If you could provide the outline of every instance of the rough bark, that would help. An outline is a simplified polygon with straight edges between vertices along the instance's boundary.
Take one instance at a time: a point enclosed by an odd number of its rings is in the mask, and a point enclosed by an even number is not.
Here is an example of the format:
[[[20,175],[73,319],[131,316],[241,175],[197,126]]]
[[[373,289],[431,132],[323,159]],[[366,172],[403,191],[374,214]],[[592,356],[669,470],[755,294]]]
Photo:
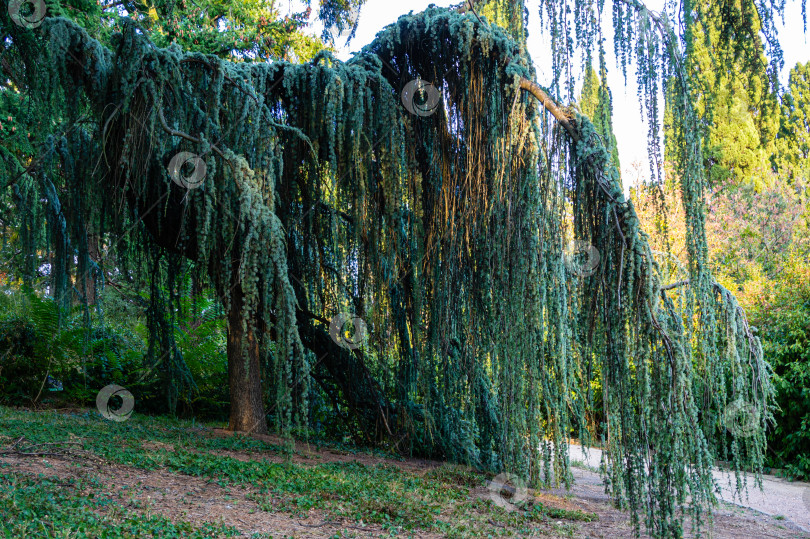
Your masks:
[[[538,99],[543,105],[566,130],[574,141],[579,141],[579,136],[571,119],[567,113],[560,108],[557,104],[540,86],[533,82],[526,79],[520,79],[520,86],[521,89],[530,93]]]
[[[244,317],[242,311],[243,304],[241,287],[237,286],[232,293],[232,298],[228,316],[227,348],[230,400],[229,429],[233,431],[266,434],[268,430],[264,408],[261,378],[260,347],[255,331]]]

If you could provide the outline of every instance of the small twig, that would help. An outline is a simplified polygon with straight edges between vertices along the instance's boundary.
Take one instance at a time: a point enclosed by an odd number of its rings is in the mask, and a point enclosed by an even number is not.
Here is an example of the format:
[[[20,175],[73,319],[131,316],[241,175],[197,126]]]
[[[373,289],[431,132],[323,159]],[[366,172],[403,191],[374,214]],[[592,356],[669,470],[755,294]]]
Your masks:
[[[163,129],[172,136],[177,136],[197,144],[202,144],[202,139],[197,138],[183,132],[170,128],[167,123],[164,115],[162,107],[156,104],[159,119]],[[235,179],[237,187],[241,190],[242,186],[239,184],[237,172],[234,164],[231,159],[228,158],[218,146],[211,142],[209,145],[225,162],[230,167]]]
[[[18,451],[14,452],[10,452],[8,453],[4,452],[0,452],[0,455],[12,454],[18,456],[63,456],[69,453],[59,452],[25,452]]]
[[[81,446],[82,442],[72,441],[50,442],[46,443],[32,444],[22,447],[18,447],[25,440],[24,436],[20,436],[7,450],[0,451],[0,455],[33,456],[65,456],[70,454],[69,448],[63,448],[60,446]]]
[[[82,445],[82,443],[77,441],[62,441],[60,442],[41,443],[32,445],[31,447],[49,446],[72,445]]]
[[[160,122],[165,131],[172,136],[176,136],[197,144],[202,144],[202,139],[194,137],[186,133],[170,128],[167,123],[163,112],[162,107],[158,106],[157,109]],[[212,143],[210,143],[210,147],[223,159],[230,164],[230,161],[218,147]]]
[[[687,279],[688,280],[683,280],[676,282],[663,286],[662,286],[660,290],[663,291],[669,290],[680,287],[686,285],[688,285],[690,281]]]
[[[468,0],[456,9],[457,12],[461,14],[468,12],[472,12],[481,24],[483,24],[482,20],[476,12],[473,4],[473,0]]]
[[[332,522],[326,521],[323,522],[323,523],[315,525],[306,524],[299,521],[297,521],[297,524],[304,527],[313,528],[319,528],[331,523]]]
[[[197,144],[202,144],[202,139],[193,136],[181,131],[175,130],[168,126],[161,106],[156,106],[158,115],[162,128],[171,136],[176,136]],[[224,156],[220,150],[216,146],[212,145],[211,147],[221,156],[224,158]]]
[[[44,377],[38,393],[33,401],[34,405],[39,399],[50,374],[50,367],[52,363],[53,356],[51,355],[49,359],[48,367],[46,369],[46,376]]]

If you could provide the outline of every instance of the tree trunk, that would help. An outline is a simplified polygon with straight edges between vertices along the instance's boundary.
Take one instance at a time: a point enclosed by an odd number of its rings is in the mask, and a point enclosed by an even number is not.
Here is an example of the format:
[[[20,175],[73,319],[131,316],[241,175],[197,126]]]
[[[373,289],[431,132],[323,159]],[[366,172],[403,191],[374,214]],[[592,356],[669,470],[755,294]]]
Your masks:
[[[87,245],[89,260],[97,264],[98,264],[102,257],[100,253],[99,244],[99,236],[94,234],[89,230],[87,230]],[[92,277],[89,274],[85,280],[83,293],[84,293],[87,306],[96,305],[97,301],[97,296],[96,279]]]
[[[227,350],[230,397],[230,406],[229,429],[233,431],[266,434],[268,430],[263,401],[261,370],[258,339],[242,315],[243,299],[241,287],[237,286],[232,292],[228,320]]]

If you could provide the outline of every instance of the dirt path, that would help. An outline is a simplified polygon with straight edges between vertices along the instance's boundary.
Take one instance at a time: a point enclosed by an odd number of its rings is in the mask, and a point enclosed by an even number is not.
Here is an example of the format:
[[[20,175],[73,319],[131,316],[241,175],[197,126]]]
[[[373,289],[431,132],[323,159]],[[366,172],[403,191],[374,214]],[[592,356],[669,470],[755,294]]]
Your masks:
[[[715,469],[712,475],[721,489],[719,497],[725,502],[754,510],[772,517],[776,517],[777,521],[790,522],[802,531],[810,533],[810,483],[792,482],[770,475],[763,476],[763,489],[759,490],[753,483],[753,478],[748,478],[747,496],[742,499],[734,495],[735,478],[728,473]],[[571,462],[579,461],[592,468],[598,468],[602,455],[601,450],[591,448],[586,456],[581,446],[571,444],[570,449]],[[598,476],[589,471],[575,468],[582,481],[593,481],[592,477],[585,478],[586,475],[595,476],[598,482]]]
[[[598,514],[600,520],[582,525],[581,530],[582,534],[575,537],[585,539],[629,539],[634,537],[633,531],[628,514],[615,509],[605,494],[601,479],[597,473],[580,468],[572,468],[575,484],[569,493],[562,489],[549,491],[560,496],[568,496],[573,503],[580,504],[581,508]],[[713,525],[706,536],[715,539],[802,539],[810,537],[810,535],[800,529],[793,523],[760,513],[747,508],[724,503],[721,507],[715,509]],[[685,537],[695,537],[688,522],[686,522]]]

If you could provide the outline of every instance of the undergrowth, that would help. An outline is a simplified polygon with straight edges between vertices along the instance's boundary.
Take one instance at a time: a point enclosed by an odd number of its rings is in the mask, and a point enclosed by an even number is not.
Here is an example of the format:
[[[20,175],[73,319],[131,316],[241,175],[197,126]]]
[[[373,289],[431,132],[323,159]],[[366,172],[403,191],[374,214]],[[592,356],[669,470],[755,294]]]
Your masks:
[[[175,522],[157,515],[145,515],[141,512],[123,508],[112,498],[102,492],[101,486],[79,480],[24,476],[13,472],[0,473],[0,513],[2,517],[0,529],[4,537],[92,537],[115,538],[146,537],[180,537],[193,538],[216,537],[231,537],[239,535],[238,530],[230,526],[208,523],[197,526],[187,522]]]
[[[406,536],[423,529],[450,537],[553,535],[575,537],[576,522],[596,519],[595,514],[558,509],[531,500],[510,513],[489,500],[485,475],[469,467],[446,464],[425,470],[409,471],[389,463],[369,465],[358,462],[319,462],[311,457],[302,463],[301,445],[277,444],[242,436],[218,437],[207,435],[208,427],[190,421],[135,415],[123,423],[105,421],[94,411],[73,413],[37,412],[0,407],[0,452],[23,435],[29,445],[68,441],[79,442],[70,458],[75,466],[91,468],[97,457],[129,474],[131,469],[164,471],[200,478],[224,487],[246,487],[247,497],[262,511],[284,514],[290,518],[305,518],[316,515],[330,523],[376,525],[386,534]],[[237,529],[218,523],[178,522],[147,512],[137,503],[121,504],[112,499],[119,487],[94,480],[34,477],[0,462],[0,512],[2,516],[0,528],[7,537],[226,537],[241,534]],[[236,459],[227,452],[238,452],[250,458]]]

